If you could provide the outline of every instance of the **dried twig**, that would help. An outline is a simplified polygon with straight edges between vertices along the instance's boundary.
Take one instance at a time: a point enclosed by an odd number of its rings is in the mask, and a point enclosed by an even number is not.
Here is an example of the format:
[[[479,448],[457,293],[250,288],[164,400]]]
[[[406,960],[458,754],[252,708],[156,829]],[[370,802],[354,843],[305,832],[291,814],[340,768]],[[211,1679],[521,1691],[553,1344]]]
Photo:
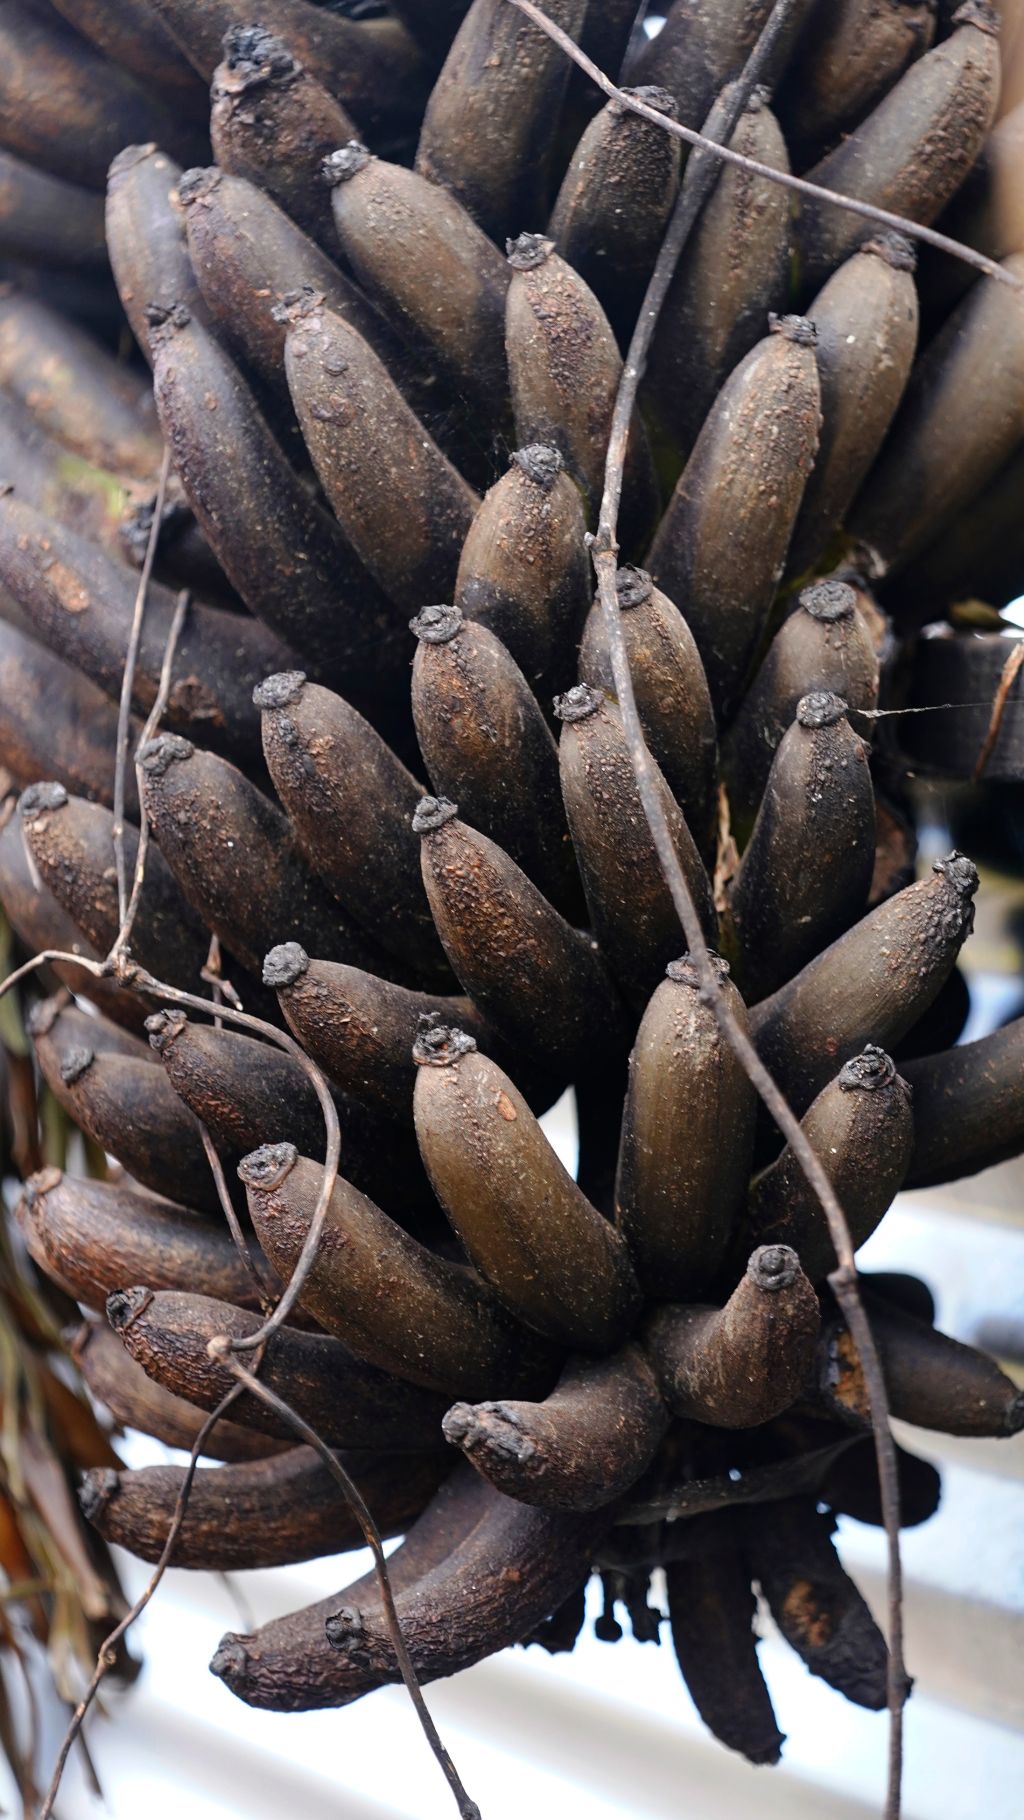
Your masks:
[[[764,164],[715,141],[707,133],[708,122],[701,131],[689,128],[648,106],[634,94],[617,86],[533,0],[508,0],[559,46],[607,96],[690,145],[704,148],[718,161],[729,163],[754,175],[763,176],[789,190],[835,205],[880,226],[914,238],[965,263],[1012,288],[1024,289],[1024,281],[976,250],[933,229],[879,207]]]
[[[665,879],[701,980],[700,997],[713,1010],[722,1033],[793,1152],[826,1217],[839,1265],[828,1277],[860,1355],[870,1401],[888,1553],[888,1701],[891,1727],[886,1820],[899,1820],[902,1775],[902,1713],[908,1688],[903,1656],[902,1594],[897,1467],[882,1369],[859,1293],[850,1230],[836,1193],[792,1109],[722,995],[690,890],[678,859],[639,720],[617,598],[617,524],[628,438],[640,380],[661,309],[688,234],[713,183],[715,168],[709,156],[706,170],[680,192],[625,358],[610,431],[598,528],[590,544],[616,689],[639,795]],[[767,176],[771,170],[725,151],[711,135],[730,130],[729,111],[743,106],[791,10],[787,0],[778,0],[726,105],[717,100],[700,135],[678,129],[692,143]],[[633,105],[530,0],[510,0],[564,49],[606,92]],[[873,210],[870,218],[885,216],[887,225],[913,230],[915,226]],[[847,206],[849,199],[810,189]],[[651,111],[661,124],[674,124]]]
[[[274,1311],[253,1335],[231,1341],[232,1351],[252,1351],[262,1345],[284,1324],[302,1290],[317,1254],[330,1199],[338,1175],[341,1136],[336,1106],[321,1071],[291,1035],[249,1013],[224,1004],[217,1008],[222,1019],[275,1043],[296,1060],[315,1090],[324,1116],[326,1143],[324,1170],[316,1207],[294,1270]],[[207,1015],[214,1008],[211,1001],[159,981],[134,964],[127,963],[125,983],[149,995]]]
[[[105,1675],[115,1663],[117,1646],[152,1599],[170,1562],[184,1519],[199,1457],[213,1428],[240,1395],[243,1387],[239,1384],[232,1387],[203,1424],[194,1441],[186,1473],[180,1488],[168,1533],[159,1559],[143,1591],[100,1648],[89,1684],[73,1714],[56,1760],[47,1794],[36,1820],[50,1820],[69,1754]]]
[[[124,924],[128,910],[128,895],[124,843],[125,811],[125,787],[132,701],[137,661],[147,598],[160,532],[171,463],[171,451],[167,444],[162,460],[149,535],[135,600],[125,661],[119,705],[116,744],[113,813],[113,835],[117,881],[119,922]]]
[[[358,1488],[337,1457],[310,1425],[278,1395],[251,1375],[230,1353],[230,1346],[225,1337],[214,1337],[207,1348],[211,1356],[222,1361],[242,1385],[290,1425],[298,1437],[315,1450],[353,1508],[373,1556],[388,1631],[404,1683],[432,1751],[454,1795],[461,1820],[481,1820],[480,1809],[466,1791],[429,1712],[400,1626],[380,1532]]]
[[[115,965],[120,955],[127,953],[143,887],[150,835],[149,819],[144,807],[142,787],[142,769],[136,759],[136,774],[139,781],[140,816],[140,835],[130,899],[120,911],[122,922],[109,957]],[[178,641],[191,599],[189,590],[179,592],[167,639],[156,698],[141,734],[137,750],[141,749],[157,732],[170,694],[172,669]],[[122,779],[122,817],[118,822],[115,782],[115,820],[114,825],[115,859],[120,858],[119,885],[119,906],[121,874],[124,868],[123,835],[123,783]],[[118,767],[120,772],[121,750],[118,746]]]

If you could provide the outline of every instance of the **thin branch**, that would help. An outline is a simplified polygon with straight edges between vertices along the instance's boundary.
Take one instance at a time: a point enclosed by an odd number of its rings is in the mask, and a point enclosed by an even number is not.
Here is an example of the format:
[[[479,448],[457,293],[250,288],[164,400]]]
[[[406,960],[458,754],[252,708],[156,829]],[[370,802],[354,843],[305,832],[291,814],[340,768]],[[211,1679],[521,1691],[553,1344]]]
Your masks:
[[[223,1213],[237,1251],[257,1292],[265,1317],[273,1310],[273,1293],[271,1287],[257,1266],[231,1200],[221,1160],[205,1123],[199,1121],[200,1133],[208,1165],[212,1174]],[[222,1005],[226,988],[231,991],[233,1002],[240,1007],[237,996],[221,976],[220,940],[214,933],[211,937],[206,965],[200,975],[211,987],[215,1009],[213,1022],[218,1030],[223,1029]]]
[[[358,1488],[341,1463],[311,1426],[273,1391],[253,1376],[233,1357],[227,1336],[216,1336],[207,1346],[211,1356],[222,1361],[246,1389],[291,1425],[296,1435],[314,1449],[354,1510],[368,1546],[372,1553],[387,1627],[403,1681],[429,1745],[453,1793],[461,1820],[481,1820],[480,1809],[467,1793],[427,1707],[399,1620],[380,1532]]]
[[[729,163],[752,174],[768,178],[786,189],[832,204],[880,226],[914,238],[975,268],[980,272],[1014,288],[1024,289],[1024,282],[990,258],[940,232],[879,207],[767,165],[716,142],[708,134],[708,123],[698,132],[656,111],[628,90],[618,87],[564,31],[531,0],[508,0],[559,46],[607,96],[688,144],[704,148],[718,161]]]
[[[127,952],[141,897],[149,848],[150,826],[143,799],[141,766],[136,758],[135,770],[139,783],[140,813],[140,835],[130,899],[122,914],[121,926],[108,958],[115,963],[120,954]],[[178,596],[165,648],[156,698],[138,742],[138,751],[157,733],[170,693],[172,670],[178,641],[191,600],[190,591],[182,590]],[[116,806],[117,778],[115,778],[115,861],[120,854],[121,870],[124,866],[123,837],[123,800],[121,823],[118,823]],[[120,771],[120,744],[118,750],[118,766]],[[120,825],[120,843],[116,836]],[[119,904],[121,872],[119,872]]]
[[[903,1658],[902,1575],[899,1542],[899,1497],[896,1459],[882,1369],[859,1293],[850,1229],[834,1189],[797,1118],[720,991],[699,918],[673,842],[638,715],[617,597],[617,523],[627,445],[640,381],[661,308],[688,235],[714,178],[710,158],[707,168],[681,190],[625,358],[611,424],[598,529],[590,543],[617,696],[641,802],[661,868],[701,980],[700,997],[714,1012],[721,1032],[787,1142],[825,1215],[839,1264],[828,1278],[860,1355],[870,1402],[888,1554],[888,1638],[887,1695],[891,1721],[886,1820],[899,1820],[902,1776],[902,1713],[908,1686]],[[788,0],[778,0],[741,76],[726,97],[716,101],[699,135],[680,128],[681,136],[727,160],[770,176],[770,171],[717,145],[711,134],[725,130],[732,108],[743,105],[789,12]],[[511,0],[592,76],[607,93],[633,105],[530,0]],[[886,217],[886,225],[918,231],[895,217]],[[810,186],[812,192],[849,205],[850,201]],[[641,108],[663,125],[672,125],[665,117]]]
[[[165,445],[159,476],[152,520],[133,610],[119,704],[116,743],[113,814],[113,835],[117,881],[119,923],[125,923],[128,909],[127,875],[124,848],[125,806],[125,787],[132,701],[145,607],[159,538],[171,463],[170,446]]]
[[[153,1573],[139,1597],[101,1646],[89,1684],[70,1721],[56,1761],[48,1790],[36,1820],[50,1820],[68,1757],[105,1675],[115,1665],[117,1646],[153,1597],[168,1566],[182,1526],[199,1458],[208,1437],[217,1423],[241,1394],[242,1384],[232,1387],[203,1424],[195,1438],[185,1476],[180,1487],[168,1535]]]
[[[316,1092],[324,1118],[326,1143],[324,1168],[317,1203],[302,1247],[293,1272],[272,1314],[254,1334],[232,1340],[232,1351],[252,1351],[265,1343],[285,1322],[302,1291],[317,1254],[329,1203],[338,1176],[341,1136],[336,1106],[321,1072],[292,1036],[254,1015],[224,1004],[216,1007],[220,1018],[273,1042],[296,1060]],[[124,963],[117,976],[134,989],[207,1015],[214,1008],[212,1001],[158,981],[134,963]]]
[[[222,1164],[206,1125],[199,1120],[200,1134],[207,1162],[214,1180],[221,1206],[232,1240],[258,1295],[265,1317],[273,1310],[273,1293],[256,1264],[230,1196]]]

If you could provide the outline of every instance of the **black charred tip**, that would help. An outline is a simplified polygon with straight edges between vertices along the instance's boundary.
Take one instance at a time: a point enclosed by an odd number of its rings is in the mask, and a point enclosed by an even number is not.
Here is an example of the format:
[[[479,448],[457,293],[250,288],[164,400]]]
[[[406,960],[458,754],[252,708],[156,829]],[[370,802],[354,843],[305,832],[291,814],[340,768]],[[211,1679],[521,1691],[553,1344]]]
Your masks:
[[[864,1090],[875,1091],[891,1084],[897,1077],[896,1067],[890,1056],[879,1045],[867,1044],[862,1052],[845,1063],[838,1076],[839,1087],[844,1091]]]
[[[542,266],[555,250],[555,242],[542,233],[521,233],[518,237],[506,239],[506,251],[510,265],[516,270],[529,270]]]
[[[162,776],[173,762],[188,762],[196,751],[191,741],[179,735],[164,733],[147,742],[138,750],[137,761],[149,775]]]
[[[307,680],[305,673],[297,670],[273,673],[253,689],[253,703],[260,711],[281,708],[291,703],[301,692]]]
[[[914,273],[917,266],[917,255],[913,242],[905,235],[896,231],[886,231],[874,236],[861,246],[860,252],[880,256],[892,269]]]
[[[187,1016],[181,1010],[162,1008],[145,1019],[145,1028],[149,1036],[150,1045],[157,1053],[162,1055],[182,1033],[188,1024]]]
[[[666,89],[657,85],[641,85],[623,88],[622,93],[645,103],[649,107],[672,118],[676,118],[678,114],[678,104],[673,94]]]
[[[446,1440],[453,1446],[464,1447],[478,1431],[479,1426],[474,1406],[465,1402],[458,1402],[449,1409],[442,1421],[442,1431]]]
[[[514,452],[510,463],[519,469],[531,482],[539,487],[546,493],[550,492],[564,467],[563,459],[559,450],[551,445],[538,443],[528,445]]]
[[[744,1743],[739,1747],[748,1761],[755,1766],[773,1766],[781,1760],[782,1750],[786,1740],[786,1734],[776,1731],[755,1745]]]
[[[231,1686],[241,1683],[245,1676],[249,1666],[249,1656],[241,1638],[233,1633],[227,1633],[221,1640],[209,1664],[210,1672]]]
[[[668,963],[665,970],[666,978],[675,983],[697,990],[701,989],[703,982],[700,966],[687,954]],[[716,981],[719,986],[727,980],[730,974],[729,964],[723,957],[713,951],[709,951],[709,960],[713,969]]]
[[[1007,1438],[1017,1435],[1024,1430],[1024,1391],[1020,1391],[1013,1399],[1007,1411],[1004,1426],[1004,1433]]]
[[[357,1607],[345,1606],[326,1617],[324,1627],[326,1638],[331,1648],[340,1651],[344,1651],[357,1647],[364,1635],[365,1627],[362,1615]]]
[[[287,327],[293,327],[316,315],[325,302],[325,294],[311,285],[303,285],[282,293],[270,311],[272,320]]]
[[[838,694],[828,691],[812,691],[799,700],[796,710],[796,720],[801,727],[811,730],[824,728],[837,724],[848,712],[848,705]]]
[[[802,590],[798,599],[798,606],[820,622],[831,623],[851,616],[856,609],[856,595],[852,587],[841,581],[822,581]]]
[[[116,1470],[110,1468],[90,1469],[83,1476],[78,1488],[78,1501],[83,1514],[87,1521],[95,1523],[119,1488],[120,1476]]]
[[[371,161],[373,155],[364,144],[354,139],[323,158],[321,165],[321,171],[325,184],[333,188],[351,179]]]
[[[478,1405],[461,1402],[453,1405],[442,1420],[442,1430],[446,1440],[471,1456],[475,1450],[483,1446],[493,1458],[524,1466],[535,1456],[536,1448],[532,1440],[520,1431],[513,1411],[500,1402],[489,1401]]]
[[[778,315],[772,312],[769,316],[769,332],[778,335],[800,347],[813,348],[817,346],[817,331],[814,323],[809,318],[793,314]]]
[[[151,298],[145,305],[143,313],[149,328],[149,340],[152,348],[157,348],[176,334],[188,327],[192,319],[191,314],[186,305],[178,300],[165,301]]]
[[[444,797],[423,796],[418,804],[412,819],[413,832],[420,834],[427,834],[437,830],[458,816],[458,805]]]
[[[948,856],[933,863],[933,872],[947,878],[958,893],[965,898],[973,898],[979,886],[979,875],[975,865],[967,856],[954,849]]]
[[[292,985],[309,969],[309,956],[299,943],[293,941],[277,945],[269,950],[263,961],[262,980],[265,985],[274,989],[281,989]]]
[[[218,166],[209,167],[193,167],[182,173],[177,182],[177,195],[181,204],[186,207],[215,190],[220,183],[222,174]]]
[[[440,645],[450,642],[462,628],[465,620],[461,611],[455,604],[434,604],[423,607],[409,623],[410,629],[421,643]]]
[[[77,1045],[66,1052],[59,1065],[59,1071],[62,1082],[67,1085],[74,1085],[92,1066],[96,1059],[96,1052],[90,1047],[83,1045]]]
[[[285,44],[269,30],[259,24],[230,26],[222,39],[223,61],[221,69],[231,73],[234,88],[240,90],[267,82],[288,80],[299,72],[300,66]]]
[[[570,724],[581,721],[591,716],[603,706],[605,699],[604,693],[601,689],[582,683],[578,683],[564,693],[554,698],[554,711],[557,718],[564,723]]]
[[[63,785],[55,781],[34,783],[23,790],[18,800],[19,812],[24,820],[31,821],[41,814],[59,809],[67,805],[69,800],[68,793]]]
[[[618,604],[622,611],[637,607],[649,599],[653,591],[653,581],[648,572],[634,565],[625,565],[616,571],[615,585]]]
[[[413,1059],[418,1066],[444,1067],[457,1063],[462,1056],[474,1052],[477,1047],[476,1041],[466,1032],[457,1027],[444,1025],[434,1012],[421,1018],[412,1051]]]
[[[146,1308],[152,1300],[153,1292],[146,1286],[135,1286],[127,1289],[114,1291],[107,1298],[105,1306],[108,1321],[114,1332],[121,1332],[127,1329]]]
[[[762,1291],[777,1292],[790,1287],[801,1274],[800,1260],[796,1252],[788,1246],[775,1244],[759,1247],[751,1254],[747,1267],[747,1276]]]
[[[298,1160],[298,1152],[295,1146],[287,1141],[260,1146],[243,1158],[237,1168],[238,1177],[245,1186],[269,1191],[278,1186],[287,1176]]]

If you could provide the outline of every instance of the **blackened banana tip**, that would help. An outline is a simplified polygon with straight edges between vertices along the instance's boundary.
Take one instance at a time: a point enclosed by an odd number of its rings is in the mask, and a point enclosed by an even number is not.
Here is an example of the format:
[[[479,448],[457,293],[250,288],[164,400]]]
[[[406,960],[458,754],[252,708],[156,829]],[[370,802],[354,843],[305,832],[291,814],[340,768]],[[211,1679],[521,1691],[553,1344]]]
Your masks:
[[[365,145],[357,140],[351,140],[344,146],[337,149],[322,160],[321,169],[323,178],[328,187],[332,188],[351,179],[369,163],[373,156]]]
[[[542,233],[525,232],[513,238],[506,239],[506,251],[509,263],[516,271],[525,271],[542,266],[555,250],[554,242]]]
[[[87,1521],[94,1522],[107,1506],[118,1489],[120,1476],[116,1470],[109,1468],[87,1470],[78,1486],[78,1501],[83,1514]]]
[[[917,253],[912,241],[906,236],[896,231],[886,231],[866,241],[859,250],[863,253],[872,254],[881,258],[894,270],[915,273],[917,264]]]
[[[979,884],[979,875],[975,865],[967,856],[954,849],[950,854],[933,863],[933,871],[947,878],[958,894],[967,899],[973,899]]]
[[[145,304],[143,313],[149,328],[150,347],[155,351],[173,338],[175,334],[187,328],[192,320],[191,312],[183,302],[173,300],[166,302],[154,299]]]
[[[678,959],[670,961],[666,967],[666,977],[675,984],[684,985],[695,990],[700,990],[702,983],[700,970],[695,962],[687,954]],[[721,955],[709,950],[709,959],[719,985],[723,984],[730,976],[729,964]]]
[[[815,348],[817,344],[817,330],[815,324],[809,318],[793,314],[778,315],[770,312],[768,320],[770,333],[778,335],[800,347]]]
[[[564,466],[560,450],[550,445],[535,442],[513,452],[511,461],[531,482],[539,487],[546,493],[550,492]]]
[[[278,1187],[299,1160],[296,1147],[288,1141],[262,1145],[243,1158],[237,1168],[238,1177],[246,1187],[268,1191]]]
[[[292,328],[300,327],[307,318],[312,319],[325,302],[324,293],[311,285],[305,284],[282,293],[278,302],[271,307],[270,316],[275,323]],[[296,348],[302,347],[301,341],[296,340]],[[342,364],[335,370],[344,371]]]
[[[617,600],[620,610],[626,610],[637,607],[649,599],[654,588],[650,574],[645,570],[633,565],[626,565],[617,570],[615,579]]]
[[[1005,1424],[1005,1434],[1009,1437],[1013,1437],[1024,1430],[1024,1391],[1021,1391],[1010,1405],[1006,1415]]]
[[[253,689],[253,704],[261,711],[281,708],[294,701],[301,692],[307,680],[305,672],[297,670],[273,673]]]
[[[18,808],[23,820],[32,821],[39,815],[59,809],[67,805],[69,799],[67,791],[63,785],[54,781],[35,783],[23,790],[18,800]]]
[[[192,742],[182,736],[174,734],[160,734],[140,747],[137,753],[137,761],[148,774],[161,777],[173,762],[188,762],[194,755],[195,749]]]
[[[897,1078],[895,1063],[878,1045],[868,1044],[862,1052],[845,1063],[838,1076],[839,1087],[843,1091],[861,1090],[872,1091],[887,1086]]]
[[[61,1080],[67,1085],[72,1085],[80,1079],[94,1063],[96,1058],[94,1050],[83,1045],[74,1047],[67,1052],[60,1062],[59,1069]]]
[[[203,197],[212,193],[220,184],[222,173],[216,165],[208,167],[193,167],[182,173],[177,182],[176,191],[178,200],[183,207],[188,207]]]
[[[627,95],[643,102],[649,107],[672,118],[677,118],[679,109],[676,98],[666,89],[657,85],[641,85],[624,88],[622,92]]]
[[[451,1445],[464,1448],[474,1435],[479,1432],[479,1426],[473,1405],[465,1402],[458,1402],[451,1407],[442,1419],[442,1430],[445,1440]]]
[[[154,1013],[145,1020],[145,1028],[148,1033],[151,1047],[161,1056],[181,1034],[188,1022],[186,1015],[179,1010],[165,1008]]]
[[[418,834],[428,834],[436,831],[458,816],[458,805],[447,798],[428,796],[422,798],[418,804],[412,819],[412,830]]]
[[[799,607],[818,621],[829,623],[850,617],[856,608],[856,596],[852,587],[842,581],[824,581],[813,585],[801,591],[798,600]]]
[[[462,1056],[474,1052],[477,1047],[476,1041],[466,1032],[457,1027],[444,1025],[437,1014],[428,1014],[420,1019],[419,1029],[413,1045],[413,1060],[419,1066],[445,1067],[456,1063]]]
[[[750,1256],[747,1267],[747,1275],[757,1288],[767,1292],[778,1292],[792,1286],[802,1273],[798,1254],[790,1247],[778,1244],[760,1246]]]
[[[291,79],[301,67],[282,41],[260,24],[240,25],[229,27],[223,38],[224,66],[234,79],[232,86],[239,92],[252,85]]]
[[[336,1613],[326,1616],[324,1627],[325,1635],[331,1649],[348,1651],[357,1648],[365,1630],[364,1621],[358,1608],[351,1606],[343,1606]]]
[[[842,697],[830,691],[812,691],[799,700],[796,710],[796,719],[800,726],[806,729],[820,729],[834,725],[848,713],[848,705]]]
[[[299,943],[293,941],[273,946],[264,957],[262,973],[263,984],[278,990],[293,985],[308,969],[310,963],[309,956]]]
[[[409,623],[410,629],[421,643],[440,645],[450,642],[461,629],[465,622],[461,610],[453,604],[434,604],[423,607]]]
[[[135,1286],[131,1288],[112,1292],[107,1298],[105,1306],[108,1322],[115,1332],[121,1332],[128,1328],[144,1311],[153,1299],[153,1292],[146,1286]]]
[[[571,724],[585,719],[594,714],[602,705],[605,699],[603,690],[584,683],[575,684],[566,692],[554,698],[554,711],[557,718],[562,722]]]
[[[232,1633],[227,1633],[221,1640],[209,1664],[210,1672],[232,1686],[242,1681],[249,1666],[249,1656],[240,1638]]]

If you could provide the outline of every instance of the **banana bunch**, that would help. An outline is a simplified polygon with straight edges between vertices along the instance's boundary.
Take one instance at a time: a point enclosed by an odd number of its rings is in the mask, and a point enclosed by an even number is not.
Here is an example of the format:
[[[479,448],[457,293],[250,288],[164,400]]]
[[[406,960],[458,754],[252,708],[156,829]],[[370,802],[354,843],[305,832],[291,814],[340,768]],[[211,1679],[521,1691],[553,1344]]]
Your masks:
[[[155,981],[196,993],[213,953],[244,1007],[292,1033],[332,1086],[342,1134],[341,1169],[292,1320],[266,1346],[260,1377],[342,1456],[384,1534],[405,1538],[389,1562],[399,1621],[423,1682],[518,1642],[572,1649],[593,1572],[604,1582],[599,1636],[657,1641],[662,1620],[706,1725],[754,1762],[775,1762],[783,1742],[757,1661],[757,1592],[810,1671],[865,1707],[885,1705],[887,1646],[832,1542],[838,1516],[882,1521],[862,1363],[826,1280],[835,1260],[823,1212],[730,1049],[682,936],[642,806],[587,557],[626,345],[673,208],[695,176],[659,116],[698,128],[770,16],[769,0],[677,0],[657,37],[635,29],[635,3],[549,0],[547,14],[654,112],[600,106],[558,47],[507,0],[404,0],[386,13],[288,0],[122,3],[0,4],[0,245],[23,278],[1,295],[0,758],[12,785],[0,838],[0,901],[24,949],[66,953],[30,1021],[39,1073],[60,1107],[121,1168],[106,1182],[49,1170],[28,1180],[17,1217],[35,1264],[87,1313],[71,1349],[88,1386],[119,1422],[188,1448],[234,1380],[211,1340],[250,1337],[299,1262],[324,1177],[324,1119],[308,1075],[290,1053],[73,964],[107,956],[119,935],[113,801],[116,713],[143,549],[158,534],[131,700],[140,719],[156,701],[180,588],[190,590],[160,733],[140,744],[123,854],[132,876],[143,809],[151,835],[130,953]],[[873,730],[906,683],[897,659],[943,592],[951,539],[966,583],[1001,605],[1024,578],[1017,502],[1024,445],[1024,293],[931,257],[833,203],[791,198],[768,174],[725,165],[674,276],[649,359],[625,462],[617,604],[657,790],[728,1004],[789,1099],[862,1245],[902,1187],[950,1180],[1024,1149],[1024,1020],[964,1048],[960,950],[972,927],[977,870],[955,851],[918,879],[899,752]],[[985,0],[823,0],[800,9],[733,133],[736,151],[921,223],[943,222],[1024,277],[1024,221],[1002,199],[1017,113],[1000,120],[999,20]],[[294,1562],[359,1546],[363,1533],[319,1457],[249,1392],[214,1429],[175,1544],[175,1564],[221,1571]],[[344,1704],[400,1675],[374,1576],[218,1648],[212,1670],[250,1705],[291,1710]],[[894,1415],[954,1435],[1010,1436],[1024,1427],[1024,1401],[994,1362],[936,1330],[930,1293],[912,1276],[862,1279]],[[82,1506],[103,1537],[155,1561],[168,1538],[184,1468],[87,1473]],[[104,244],[142,364],[92,338],[37,269],[99,271]],[[561,1165],[538,1120],[571,1084],[579,1113],[578,1175]],[[926,1521],[940,1496],[933,1467],[899,1453],[902,1522]],[[203,1135],[228,1169],[245,1250],[228,1234]],[[990,585],[995,498],[1015,531]],[[172,476],[157,526],[153,489],[166,447]]]

